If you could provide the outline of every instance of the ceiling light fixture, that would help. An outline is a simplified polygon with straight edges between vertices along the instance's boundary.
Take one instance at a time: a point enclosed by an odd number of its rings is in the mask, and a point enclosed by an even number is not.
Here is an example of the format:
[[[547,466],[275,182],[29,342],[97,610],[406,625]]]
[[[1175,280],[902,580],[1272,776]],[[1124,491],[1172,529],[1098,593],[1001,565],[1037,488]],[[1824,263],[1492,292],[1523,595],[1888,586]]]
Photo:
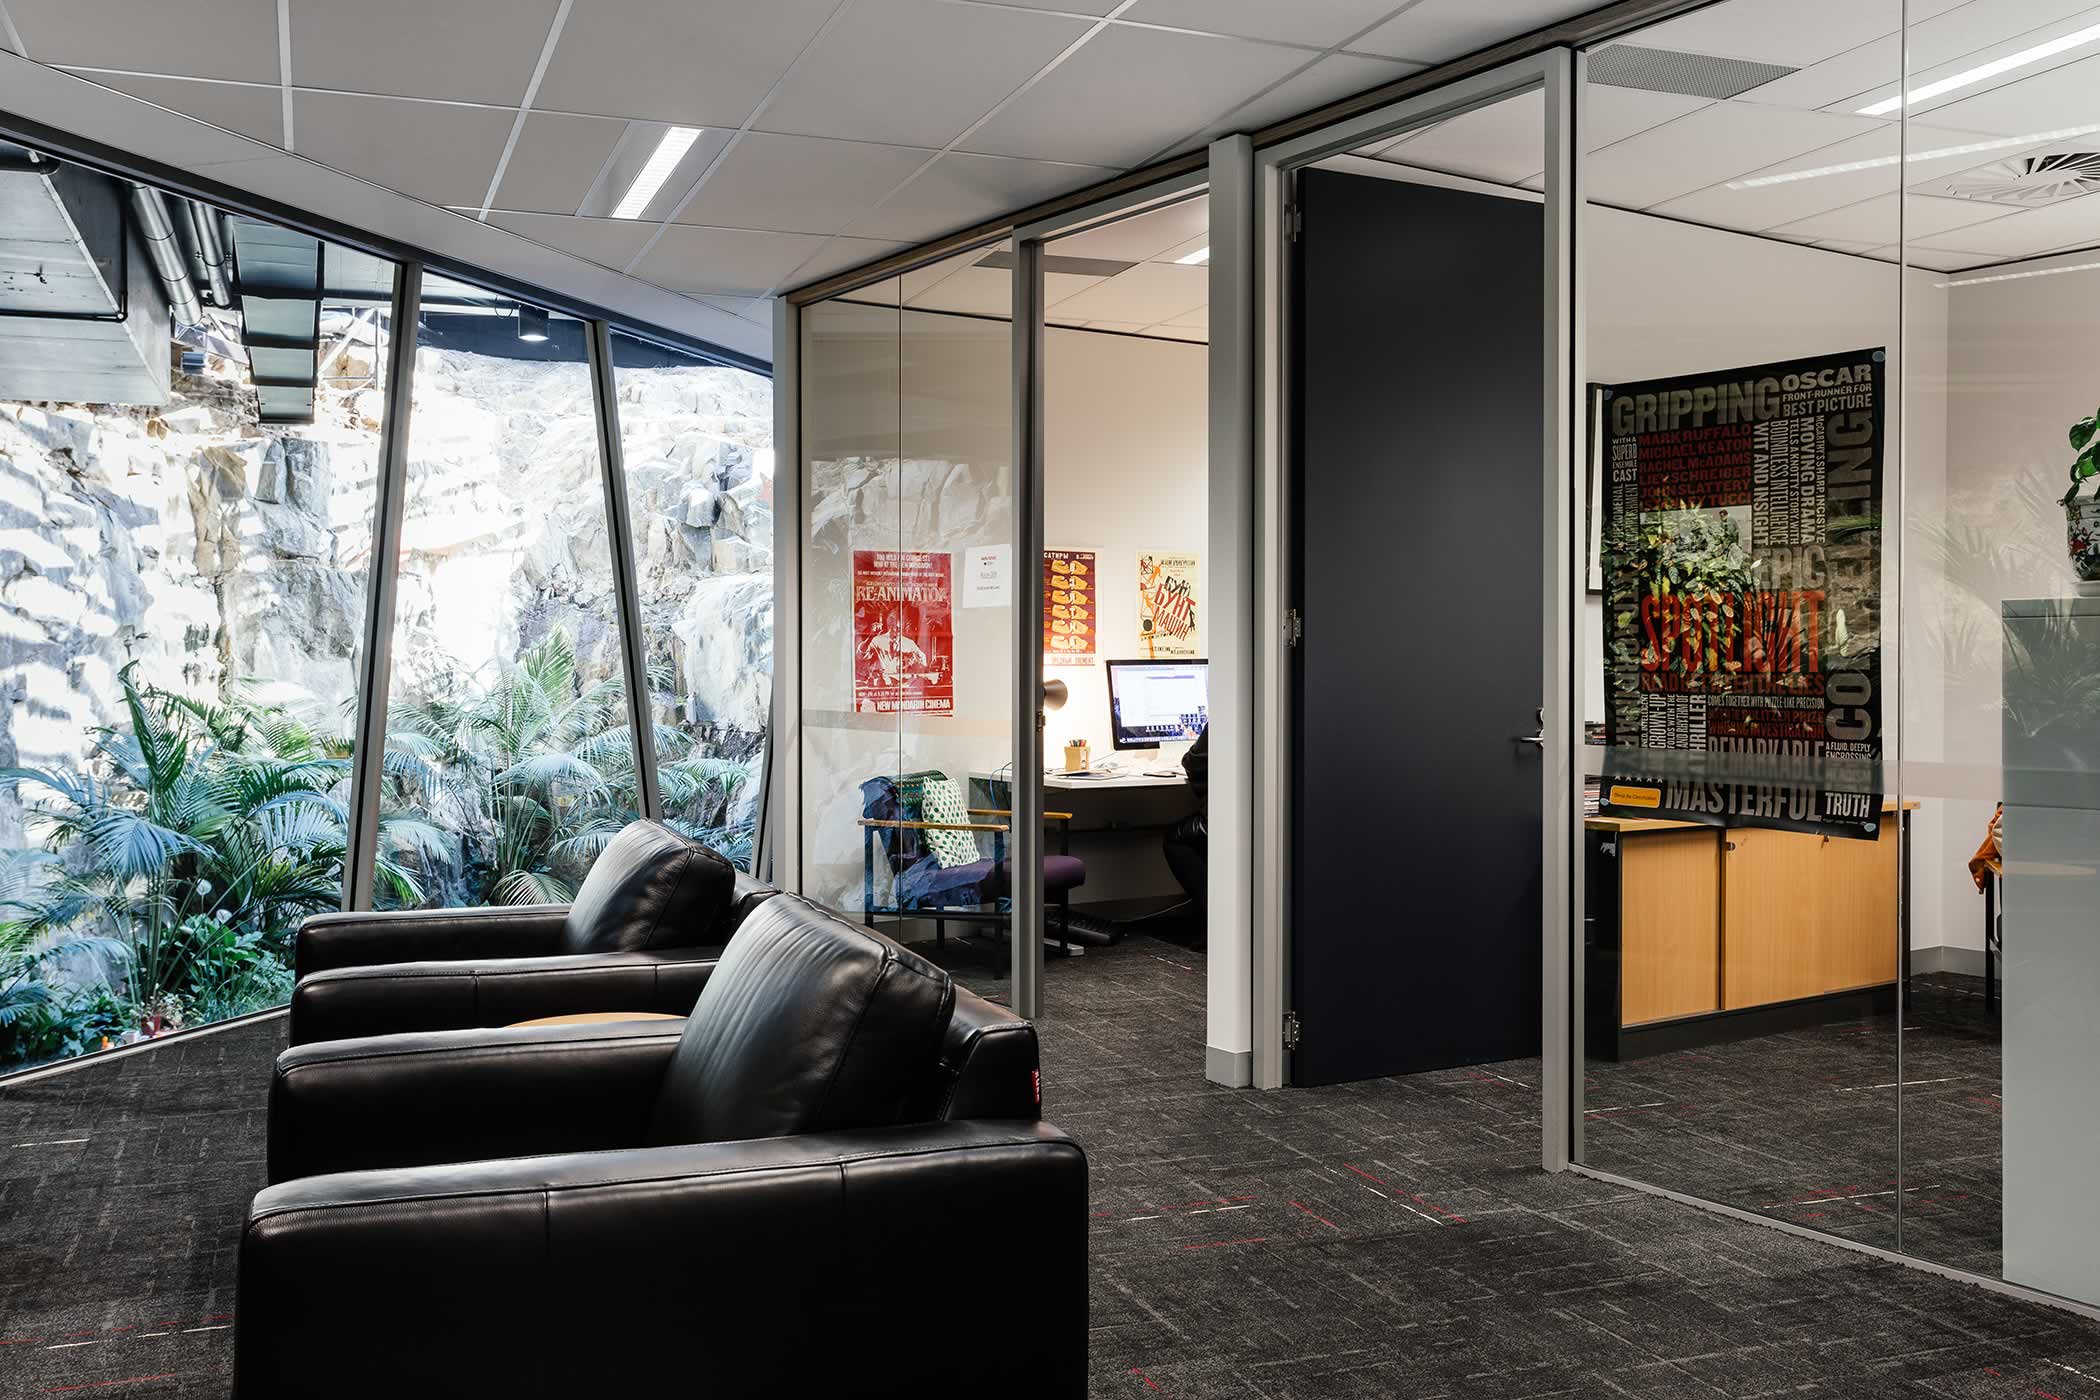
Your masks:
[[[632,220],[640,216],[700,135],[702,129],[672,126],[665,131],[654,151],[643,166],[612,213],[612,218]]]
[[[2019,272],[1968,278],[1959,278],[1935,284],[1936,289],[1984,284],[2086,271],[2100,270],[2100,261]]]
[[[1909,153],[1901,158],[1905,164],[1986,152],[2032,144],[2052,142],[2100,132],[2100,122],[2073,127]],[[1896,165],[1899,157],[1886,156],[1770,175],[1727,181],[1729,189],[1749,189]]]
[[[2095,24],[1911,90],[1907,101],[1914,104],[1982,81],[2100,39],[2100,24]],[[1856,115],[1883,116],[1905,106],[1905,98],[1900,94],[1859,109]]]
[[[529,343],[541,343],[549,340],[549,314],[545,309],[521,304],[518,309],[517,340]]]
[[[1193,252],[1176,259],[1175,262],[1180,265],[1198,265],[1205,264],[1209,261],[1211,248],[1207,245]]]

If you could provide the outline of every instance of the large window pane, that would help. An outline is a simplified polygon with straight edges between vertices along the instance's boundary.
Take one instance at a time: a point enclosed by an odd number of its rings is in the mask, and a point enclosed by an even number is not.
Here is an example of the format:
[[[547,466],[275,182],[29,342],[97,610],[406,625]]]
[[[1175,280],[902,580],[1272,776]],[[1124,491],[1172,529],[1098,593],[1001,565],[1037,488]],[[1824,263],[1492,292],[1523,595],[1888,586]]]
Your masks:
[[[2091,1204],[2091,1167],[2100,1139],[2092,1075],[2100,1050],[2093,1005],[2100,978],[2094,850],[2100,847],[2100,688],[2100,510],[2093,423],[2100,396],[2089,331],[2100,308],[2100,203],[2084,192],[2099,104],[2091,13],[1981,0],[1952,14],[1909,7],[1910,90],[1905,188],[1909,430],[1903,477],[1903,785],[1921,813],[1911,853],[1911,967],[1904,1022],[1904,1251],[2090,1303],[2100,1302],[2100,1233]]]
[[[385,730],[387,776],[374,895],[378,906],[445,907],[566,901],[609,838],[638,814],[585,324],[439,277],[425,277],[416,353],[400,572]]]
[[[771,381],[617,333],[612,338],[615,384],[658,766],[667,820],[748,867],[765,760],[772,674],[772,584],[773,478]]]
[[[1592,742],[1581,750],[1592,797],[1582,822],[1585,1069],[1579,1148],[1587,1164],[1784,1221],[1894,1248],[1905,1189],[1897,1159],[1902,839],[1914,817],[1895,802],[1896,546],[1882,519],[1898,509],[1899,387],[1904,346],[1899,265],[1901,112],[1871,107],[1901,76],[1901,5],[1846,6],[1859,28],[1842,56],[1766,0],[1725,0],[1592,51],[1586,93],[1586,348],[1592,434],[1581,500],[1595,518],[1573,544],[1589,565],[1585,632],[1578,649]]]
[[[803,440],[807,525],[803,534],[803,881],[811,896],[909,938],[937,931],[927,916],[939,912],[942,934],[980,939],[997,959],[1009,945],[1008,836],[990,782],[1006,776],[1012,753],[1013,556],[1010,271],[980,249],[804,311]],[[967,288],[973,314],[933,309]],[[966,570],[987,586],[965,590]],[[934,827],[863,824],[933,821]]]
[[[122,183],[62,164],[6,168],[12,240],[30,234],[38,277],[0,277],[0,451],[0,762],[11,766],[0,786],[0,1068],[13,1068],[281,1004],[289,991],[289,940],[303,916],[341,904],[351,722],[366,601],[394,267],[370,256],[169,196],[133,196]],[[180,278],[166,279],[149,258],[148,233],[169,237]],[[50,220],[44,230],[25,227],[26,209]]]

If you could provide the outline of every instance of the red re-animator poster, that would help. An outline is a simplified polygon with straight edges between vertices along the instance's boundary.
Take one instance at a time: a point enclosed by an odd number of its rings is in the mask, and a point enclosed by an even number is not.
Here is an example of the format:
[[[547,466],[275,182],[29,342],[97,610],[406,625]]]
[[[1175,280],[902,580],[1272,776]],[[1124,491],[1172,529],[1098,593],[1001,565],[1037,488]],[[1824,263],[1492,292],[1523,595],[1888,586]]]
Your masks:
[[[953,714],[952,555],[945,552],[855,550],[853,575],[855,710],[864,713]]]

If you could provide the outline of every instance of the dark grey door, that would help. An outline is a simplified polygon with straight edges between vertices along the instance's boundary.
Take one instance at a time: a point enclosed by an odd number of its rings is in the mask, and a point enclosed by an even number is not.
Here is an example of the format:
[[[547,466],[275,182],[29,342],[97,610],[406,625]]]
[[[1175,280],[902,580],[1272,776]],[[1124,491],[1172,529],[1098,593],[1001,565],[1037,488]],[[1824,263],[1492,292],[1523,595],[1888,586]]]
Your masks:
[[[1314,169],[1298,176],[1300,230],[1293,254],[1294,596],[1303,624],[1294,664],[1294,788],[1290,1005],[1300,1019],[1292,1082],[1320,1084],[1537,1055],[1540,1043],[1541,751],[1518,737],[1540,730],[1542,470],[1545,401],[1542,207],[1537,203]]]

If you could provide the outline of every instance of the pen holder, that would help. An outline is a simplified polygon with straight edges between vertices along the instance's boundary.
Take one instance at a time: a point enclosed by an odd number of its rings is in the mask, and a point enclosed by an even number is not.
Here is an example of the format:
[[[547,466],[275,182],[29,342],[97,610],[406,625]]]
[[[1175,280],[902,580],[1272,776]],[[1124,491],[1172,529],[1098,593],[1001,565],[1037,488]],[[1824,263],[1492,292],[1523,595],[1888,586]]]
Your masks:
[[[1064,751],[1065,755],[1064,770],[1069,773],[1087,772],[1090,766],[1090,748],[1087,741],[1076,739],[1067,742]]]

